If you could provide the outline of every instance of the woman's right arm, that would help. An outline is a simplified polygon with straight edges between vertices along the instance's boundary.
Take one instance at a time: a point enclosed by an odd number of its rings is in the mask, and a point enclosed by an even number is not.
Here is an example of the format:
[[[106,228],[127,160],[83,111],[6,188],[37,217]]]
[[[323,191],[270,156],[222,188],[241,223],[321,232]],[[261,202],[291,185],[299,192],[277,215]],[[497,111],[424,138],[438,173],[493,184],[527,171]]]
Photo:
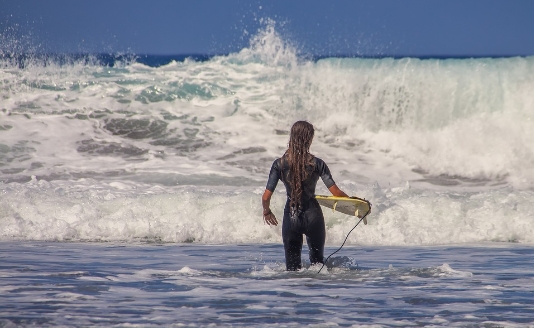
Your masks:
[[[264,221],[269,225],[277,225],[278,223],[276,218],[270,209],[270,203],[271,197],[277,185],[278,181],[280,177],[278,166],[278,160],[275,160],[272,165],[269,175],[268,182],[264,193],[262,197],[263,217]]]
[[[273,193],[273,192],[267,189],[266,189],[262,197],[263,217],[264,221],[269,225],[275,225],[275,227],[278,223],[276,218],[270,209],[270,200]]]

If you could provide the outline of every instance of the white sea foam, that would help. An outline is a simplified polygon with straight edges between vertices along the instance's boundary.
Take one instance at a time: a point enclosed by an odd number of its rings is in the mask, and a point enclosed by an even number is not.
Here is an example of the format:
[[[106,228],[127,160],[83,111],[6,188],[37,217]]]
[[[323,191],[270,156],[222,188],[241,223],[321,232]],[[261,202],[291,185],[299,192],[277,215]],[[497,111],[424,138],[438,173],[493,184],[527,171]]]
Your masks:
[[[291,124],[298,119],[309,119],[317,129],[311,152],[327,161],[337,183],[348,193],[369,199],[374,205],[369,225],[360,227],[347,240],[352,244],[381,245],[405,245],[499,241],[534,242],[534,233],[529,223],[532,212],[534,169],[534,122],[531,114],[534,58],[441,60],[328,58],[313,62],[297,58],[295,47],[281,39],[270,21],[251,41],[250,48],[203,62],[188,60],[154,68],[133,62],[108,68],[93,61],[74,61],[69,64],[27,62],[23,68],[6,61],[0,65],[0,176],[2,196],[0,200],[1,240],[140,240],[205,243],[280,242],[280,229],[263,226],[259,217],[259,200],[272,161],[284,152]],[[356,222],[354,218],[326,212],[329,244],[339,244]],[[281,218],[284,198],[281,184],[273,202],[274,212]],[[327,193],[323,185],[317,192]]]
[[[455,270],[451,268],[449,264],[445,263],[444,264],[438,267],[438,268],[442,273],[442,275],[450,277],[465,278],[469,278],[473,276],[472,272],[467,272]]]
[[[85,188],[80,180],[77,186],[68,187],[72,182],[53,181],[49,182],[35,180],[24,184],[15,183],[1,184],[0,212],[3,224],[0,230],[0,240],[112,241],[187,242],[215,244],[242,243],[278,243],[281,238],[281,227],[268,227],[261,220],[260,188],[228,188],[154,187],[137,185],[131,189],[125,188],[123,184],[105,183],[87,180]],[[355,189],[350,185],[343,186],[349,193],[358,193],[373,201],[374,206],[367,225],[359,225],[346,241],[348,245],[426,245],[455,243],[475,243],[488,241],[534,243],[534,232],[530,220],[533,209],[531,192],[511,189],[501,189],[470,193],[450,193],[406,188],[383,189],[378,186],[368,189]],[[326,209],[327,245],[341,244],[347,234],[357,222],[356,218]],[[273,199],[273,212],[281,219],[285,197],[283,192],[277,192]]]

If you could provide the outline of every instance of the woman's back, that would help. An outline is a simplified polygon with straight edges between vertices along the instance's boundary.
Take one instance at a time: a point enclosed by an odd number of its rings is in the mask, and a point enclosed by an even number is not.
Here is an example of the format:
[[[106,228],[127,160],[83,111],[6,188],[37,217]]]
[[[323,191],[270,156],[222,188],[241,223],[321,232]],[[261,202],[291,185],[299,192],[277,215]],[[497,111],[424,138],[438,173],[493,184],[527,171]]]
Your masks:
[[[315,188],[320,177],[328,189],[335,184],[329,169],[325,162],[321,159],[311,155],[308,165],[306,167],[305,179],[301,181],[301,188],[300,207],[307,208],[310,200],[315,199]],[[267,185],[267,189],[273,190],[276,186],[277,181],[280,180],[284,183],[288,199],[290,199],[292,194],[290,164],[286,155],[274,161],[271,170],[272,174],[269,175],[269,180]]]

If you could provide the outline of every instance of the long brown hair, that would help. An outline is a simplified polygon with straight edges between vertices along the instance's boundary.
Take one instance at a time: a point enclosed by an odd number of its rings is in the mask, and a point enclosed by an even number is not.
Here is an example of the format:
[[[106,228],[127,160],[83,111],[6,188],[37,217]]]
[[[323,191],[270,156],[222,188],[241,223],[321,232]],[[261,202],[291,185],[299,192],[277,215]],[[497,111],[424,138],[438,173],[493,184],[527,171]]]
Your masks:
[[[305,121],[297,121],[292,125],[290,136],[289,145],[284,157],[286,157],[289,163],[289,185],[291,186],[290,205],[291,208],[296,209],[301,205],[302,187],[302,182],[307,178],[309,173],[306,169],[306,165],[313,165],[313,155],[308,152],[314,136],[314,129],[313,125]]]

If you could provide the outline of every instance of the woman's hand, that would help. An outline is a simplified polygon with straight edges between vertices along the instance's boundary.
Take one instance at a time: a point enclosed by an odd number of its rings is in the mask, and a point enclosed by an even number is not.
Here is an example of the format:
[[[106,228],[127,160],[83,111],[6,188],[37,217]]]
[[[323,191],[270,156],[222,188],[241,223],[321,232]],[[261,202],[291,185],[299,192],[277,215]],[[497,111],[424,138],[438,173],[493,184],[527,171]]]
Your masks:
[[[277,226],[278,224],[278,222],[274,214],[269,210],[269,212],[268,213],[263,215],[264,222],[268,224],[268,225],[272,225]]]
[[[266,189],[262,197],[263,217],[264,222],[268,224],[268,225],[272,225],[277,226],[278,222],[276,218],[269,208],[270,204],[270,200],[272,195],[272,191]]]

